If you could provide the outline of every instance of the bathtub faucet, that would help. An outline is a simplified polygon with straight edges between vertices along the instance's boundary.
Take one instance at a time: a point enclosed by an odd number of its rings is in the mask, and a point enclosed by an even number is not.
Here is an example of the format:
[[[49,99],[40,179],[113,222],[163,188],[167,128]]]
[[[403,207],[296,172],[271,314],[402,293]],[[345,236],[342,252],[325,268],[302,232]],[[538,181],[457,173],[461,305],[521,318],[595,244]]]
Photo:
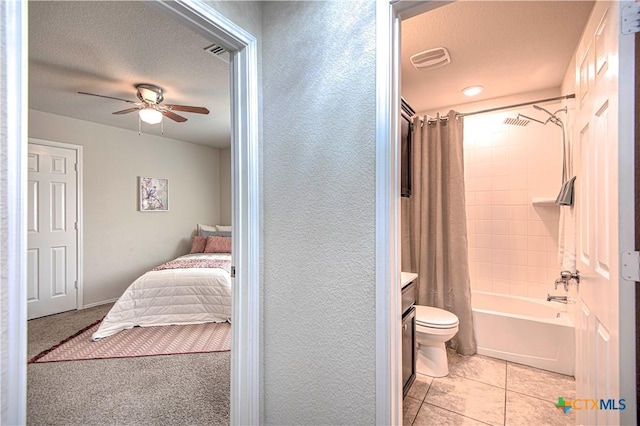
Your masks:
[[[564,296],[557,296],[548,294],[547,301],[553,301],[561,303],[568,303],[568,299],[566,295]]]
[[[561,277],[561,278],[556,279],[555,282],[554,288],[557,290],[559,284],[562,284],[565,291],[568,291],[568,287],[569,283],[567,279]]]

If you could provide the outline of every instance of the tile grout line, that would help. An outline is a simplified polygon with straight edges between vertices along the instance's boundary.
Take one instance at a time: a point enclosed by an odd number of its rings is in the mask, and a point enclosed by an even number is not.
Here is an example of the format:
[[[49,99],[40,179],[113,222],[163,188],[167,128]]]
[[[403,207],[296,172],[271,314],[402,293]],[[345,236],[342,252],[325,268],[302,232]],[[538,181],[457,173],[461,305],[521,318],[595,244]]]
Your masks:
[[[484,382],[480,380],[468,377],[461,375],[450,375],[451,377],[460,378],[472,381],[499,389],[505,389],[507,388],[503,387],[493,384]],[[448,377],[450,376],[446,376],[444,377]]]
[[[543,398],[533,395],[509,389],[508,391],[520,395],[532,398],[548,403],[554,403],[554,401],[552,400],[543,399]]]
[[[422,407],[425,403],[426,397],[430,390],[433,383],[434,378],[430,376],[426,376],[431,378],[431,380],[423,397],[420,401],[420,404],[418,409],[412,421],[411,420],[411,425],[413,426]]]
[[[503,421],[503,425],[506,426],[507,422],[506,423],[507,413],[507,396],[508,368],[508,361],[506,361],[504,366],[505,370],[504,369],[505,374],[504,385],[504,406]]]
[[[491,425],[491,423],[488,423],[484,421],[474,418],[464,414],[459,413],[443,407],[437,406],[439,405],[432,404],[428,402],[425,402],[421,405],[429,405],[433,407],[447,411],[454,414],[480,423],[484,425]]]

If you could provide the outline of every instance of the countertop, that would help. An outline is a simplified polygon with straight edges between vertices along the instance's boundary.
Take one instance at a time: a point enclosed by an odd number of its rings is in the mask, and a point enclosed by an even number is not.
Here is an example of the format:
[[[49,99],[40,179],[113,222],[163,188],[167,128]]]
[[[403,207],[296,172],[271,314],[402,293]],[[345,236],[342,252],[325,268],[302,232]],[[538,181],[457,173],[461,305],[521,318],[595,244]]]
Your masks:
[[[419,275],[415,273],[405,272],[401,272],[401,288],[403,288],[408,284],[415,280],[418,276]]]

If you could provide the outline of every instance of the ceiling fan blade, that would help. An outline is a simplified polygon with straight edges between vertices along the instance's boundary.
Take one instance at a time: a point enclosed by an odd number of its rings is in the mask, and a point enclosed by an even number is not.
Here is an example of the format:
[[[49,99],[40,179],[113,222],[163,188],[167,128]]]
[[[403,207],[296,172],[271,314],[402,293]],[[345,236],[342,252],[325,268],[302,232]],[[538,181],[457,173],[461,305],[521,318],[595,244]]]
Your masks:
[[[166,117],[171,119],[177,122],[184,122],[188,120],[186,118],[167,110],[166,111],[162,111],[162,114]]]
[[[140,109],[136,107],[137,108],[131,108],[119,111],[114,112],[111,114],[126,114],[132,112],[137,111]]]
[[[78,93],[81,94],[88,95],[105,98],[111,99],[118,100],[130,103],[137,103],[137,102],[120,98],[103,95],[86,92],[79,91]]]
[[[163,106],[168,108],[172,110],[179,111],[194,113],[205,114],[209,114],[209,110],[206,108],[202,107],[188,106],[169,104],[163,104]]]

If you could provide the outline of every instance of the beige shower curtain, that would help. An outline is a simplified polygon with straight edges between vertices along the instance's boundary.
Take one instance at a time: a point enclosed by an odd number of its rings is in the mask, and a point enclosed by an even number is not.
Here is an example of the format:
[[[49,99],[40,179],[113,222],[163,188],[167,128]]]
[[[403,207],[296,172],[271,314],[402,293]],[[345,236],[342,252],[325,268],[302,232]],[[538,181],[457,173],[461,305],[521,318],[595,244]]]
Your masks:
[[[419,273],[417,304],[442,308],[454,313],[459,319],[459,331],[450,344],[459,354],[470,355],[477,352],[472,319],[466,221],[463,152],[463,119],[451,110],[447,116],[434,119],[423,118],[423,126],[419,117],[414,117],[411,145],[411,198],[402,198],[402,270]]]

